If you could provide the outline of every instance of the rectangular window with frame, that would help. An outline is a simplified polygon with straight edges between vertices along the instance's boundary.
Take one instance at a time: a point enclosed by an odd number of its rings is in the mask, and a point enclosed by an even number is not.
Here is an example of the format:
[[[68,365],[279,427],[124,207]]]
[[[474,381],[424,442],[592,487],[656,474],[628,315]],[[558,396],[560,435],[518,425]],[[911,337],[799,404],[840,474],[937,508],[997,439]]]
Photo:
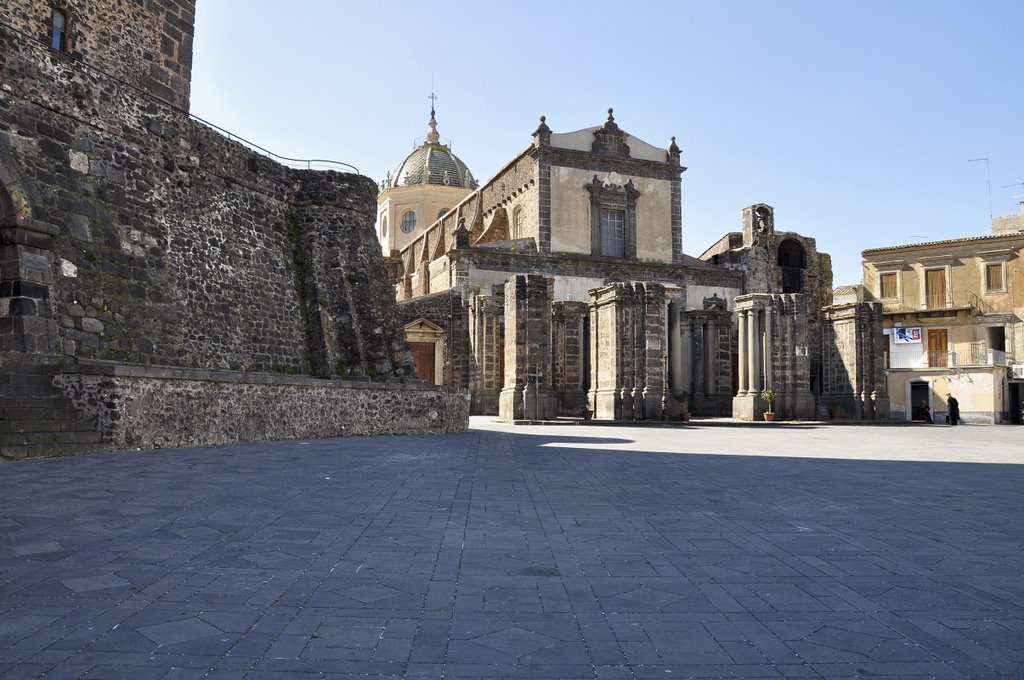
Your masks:
[[[987,292],[1000,291],[1005,290],[1003,264],[1001,263],[985,263],[985,287]]]
[[[894,272],[890,272],[880,274],[880,295],[881,299],[895,299],[898,297],[897,286],[897,274]]]
[[[625,228],[625,210],[601,208],[600,222],[601,238],[601,255],[615,257],[624,257],[625,253],[624,244]]]
[[[927,269],[925,273],[926,308],[933,309],[940,309],[948,307],[947,296],[947,277],[945,269]]]

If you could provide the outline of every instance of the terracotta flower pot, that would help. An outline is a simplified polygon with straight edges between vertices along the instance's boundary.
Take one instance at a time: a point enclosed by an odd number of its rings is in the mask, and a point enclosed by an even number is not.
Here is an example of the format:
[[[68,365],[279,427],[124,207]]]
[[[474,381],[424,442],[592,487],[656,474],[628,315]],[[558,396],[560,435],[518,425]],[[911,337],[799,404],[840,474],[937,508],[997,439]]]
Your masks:
[[[777,415],[773,412],[765,412],[763,415],[765,421],[767,422],[771,422],[775,421],[775,416]]]

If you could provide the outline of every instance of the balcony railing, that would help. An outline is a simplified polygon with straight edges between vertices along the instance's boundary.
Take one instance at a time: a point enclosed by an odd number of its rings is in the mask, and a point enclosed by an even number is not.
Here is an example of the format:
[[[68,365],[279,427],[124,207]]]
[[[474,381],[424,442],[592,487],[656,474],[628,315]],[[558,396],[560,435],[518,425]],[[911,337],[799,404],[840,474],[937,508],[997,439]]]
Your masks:
[[[970,344],[968,348],[945,351],[937,351],[933,350],[920,353],[900,352],[894,354],[890,353],[885,356],[886,368],[897,369],[907,369],[961,367],[1009,366],[1012,359],[1005,351],[985,348],[985,342],[979,341]]]
[[[993,314],[997,312],[974,291],[965,291],[948,295],[925,294],[917,296],[904,296],[901,300],[883,301],[885,312],[900,312],[969,309],[973,309],[982,314]]]

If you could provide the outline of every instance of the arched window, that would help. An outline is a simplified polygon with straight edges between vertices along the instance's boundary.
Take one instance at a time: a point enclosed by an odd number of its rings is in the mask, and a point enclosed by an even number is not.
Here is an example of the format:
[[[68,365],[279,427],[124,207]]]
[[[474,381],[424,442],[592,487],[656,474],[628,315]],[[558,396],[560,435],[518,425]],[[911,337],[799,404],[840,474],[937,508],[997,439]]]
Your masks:
[[[523,238],[523,234],[524,212],[522,206],[517,206],[514,211],[513,216],[513,230],[512,239],[518,239]]]
[[[388,229],[388,221],[386,216],[383,216],[381,223],[381,231],[382,237],[387,237]]]
[[[416,216],[414,212],[410,210],[405,212],[402,217],[401,228],[404,233],[410,233],[416,228]]]
[[[779,246],[777,263],[781,270],[782,278],[782,293],[802,293],[802,271],[806,266],[806,258],[803,246],[794,239],[784,239]]]
[[[67,52],[67,15],[63,9],[55,8],[52,14],[51,39],[51,48],[63,52]]]

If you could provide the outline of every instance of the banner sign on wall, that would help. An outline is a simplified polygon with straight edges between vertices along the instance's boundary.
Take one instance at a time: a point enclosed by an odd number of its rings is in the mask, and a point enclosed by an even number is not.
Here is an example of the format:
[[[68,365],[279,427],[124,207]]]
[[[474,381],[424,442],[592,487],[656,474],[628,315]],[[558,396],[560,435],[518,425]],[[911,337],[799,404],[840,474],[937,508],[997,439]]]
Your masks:
[[[918,344],[922,342],[922,335],[920,327],[897,327],[893,329],[893,336],[895,344]]]

